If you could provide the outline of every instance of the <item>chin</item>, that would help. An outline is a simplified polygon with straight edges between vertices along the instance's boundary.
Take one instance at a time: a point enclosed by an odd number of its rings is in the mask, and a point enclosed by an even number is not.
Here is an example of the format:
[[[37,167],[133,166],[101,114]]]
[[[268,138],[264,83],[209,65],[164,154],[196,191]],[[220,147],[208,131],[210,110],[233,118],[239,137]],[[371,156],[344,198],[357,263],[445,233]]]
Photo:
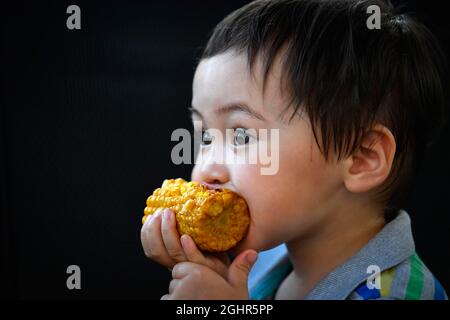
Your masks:
[[[250,230],[252,229],[249,229],[249,231],[245,237],[234,247],[229,250],[229,254],[230,253],[235,256],[245,251],[250,249],[254,250],[258,252],[262,250],[264,250],[261,245],[261,243],[255,239],[254,235]]]

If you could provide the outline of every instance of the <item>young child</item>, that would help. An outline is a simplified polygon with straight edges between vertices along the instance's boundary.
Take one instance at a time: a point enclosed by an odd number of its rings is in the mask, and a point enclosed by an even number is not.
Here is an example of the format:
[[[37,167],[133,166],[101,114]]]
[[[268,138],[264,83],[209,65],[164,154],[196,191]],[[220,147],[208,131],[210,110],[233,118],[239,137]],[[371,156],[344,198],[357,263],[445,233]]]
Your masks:
[[[312,0],[256,0],[230,14],[214,29],[196,70],[193,83],[192,116],[203,136],[200,152],[204,159],[196,164],[191,178],[213,188],[228,188],[242,195],[248,203],[251,219],[247,235],[231,252],[236,257],[231,262],[226,254],[214,255],[201,252],[189,236],[177,234],[174,214],[169,209],[154,215],[145,222],[140,236],[147,256],[173,271],[166,299],[447,299],[445,291],[416,253],[408,214],[402,208],[415,171],[435,129],[441,126],[444,113],[441,66],[443,59],[437,42],[424,25],[408,14],[399,14],[391,4],[384,1]],[[259,164],[227,163],[215,158],[217,150],[243,158],[245,149],[267,144],[280,155],[277,174],[262,175]],[[259,129],[278,130],[279,146],[272,146],[269,137],[257,135]],[[233,129],[232,138],[221,144],[209,131]],[[381,28],[371,27],[370,20],[378,18]]]

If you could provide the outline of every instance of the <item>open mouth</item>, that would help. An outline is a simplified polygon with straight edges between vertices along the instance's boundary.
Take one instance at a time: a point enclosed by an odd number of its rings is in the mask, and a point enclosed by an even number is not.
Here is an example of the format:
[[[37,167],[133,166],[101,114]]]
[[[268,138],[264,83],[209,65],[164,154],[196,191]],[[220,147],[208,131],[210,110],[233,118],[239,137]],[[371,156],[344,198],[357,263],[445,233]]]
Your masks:
[[[203,183],[202,184],[210,190],[218,190],[223,189],[222,186],[218,185]]]

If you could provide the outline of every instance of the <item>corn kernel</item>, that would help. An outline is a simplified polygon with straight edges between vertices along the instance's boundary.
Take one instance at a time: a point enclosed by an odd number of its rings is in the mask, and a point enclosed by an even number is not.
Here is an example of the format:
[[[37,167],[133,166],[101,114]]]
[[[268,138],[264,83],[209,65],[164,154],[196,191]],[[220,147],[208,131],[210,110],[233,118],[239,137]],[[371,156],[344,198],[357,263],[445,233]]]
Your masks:
[[[246,234],[250,220],[247,204],[244,199],[232,191],[227,189],[210,190],[205,186],[197,182],[187,182],[183,179],[180,178],[176,179],[167,179],[163,181],[162,187],[155,190],[152,195],[147,198],[142,223],[144,223],[147,217],[152,214],[159,208],[169,208],[175,212],[177,230],[181,234],[189,234],[200,249],[211,252],[220,252],[227,251],[238,243]]]

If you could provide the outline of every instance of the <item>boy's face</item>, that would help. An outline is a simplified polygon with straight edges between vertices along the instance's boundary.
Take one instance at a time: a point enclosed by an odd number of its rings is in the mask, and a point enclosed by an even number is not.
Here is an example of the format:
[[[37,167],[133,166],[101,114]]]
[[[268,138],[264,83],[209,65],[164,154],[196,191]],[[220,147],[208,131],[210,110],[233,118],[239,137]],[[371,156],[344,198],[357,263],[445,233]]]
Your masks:
[[[283,94],[280,86],[281,70],[279,59],[275,63],[267,80],[264,96],[262,89],[262,74],[259,60],[255,65],[253,76],[248,72],[247,61],[245,55],[239,55],[230,51],[201,61],[194,76],[192,105],[198,112],[193,112],[193,120],[202,120],[203,129],[219,129],[225,137],[225,129],[241,128],[246,129],[279,129],[279,169],[275,175],[261,175],[260,164],[216,163],[214,148],[220,147],[224,153],[234,153],[238,156],[246,148],[254,147],[267,142],[255,137],[248,137],[248,143],[242,143],[237,146],[231,143],[216,144],[216,140],[200,149],[203,156],[201,163],[196,163],[192,175],[192,180],[230,189],[242,195],[246,200],[250,209],[251,220],[247,237],[235,248],[235,253],[250,248],[258,250],[265,250],[281,243],[304,237],[322,223],[333,207],[337,207],[340,193],[345,191],[338,164],[333,158],[328,164],[316,145],[308,119],[304,114],[301,119],[297,114],[288,125],[287,120],[292,111],[288,110],[283,118],[278,117],[286,107],[289,97]],[[223,108],[231,105],[245,105],[249,110],[245,111],[240,108]],[[238,129],[239,135],[246,131]]]

